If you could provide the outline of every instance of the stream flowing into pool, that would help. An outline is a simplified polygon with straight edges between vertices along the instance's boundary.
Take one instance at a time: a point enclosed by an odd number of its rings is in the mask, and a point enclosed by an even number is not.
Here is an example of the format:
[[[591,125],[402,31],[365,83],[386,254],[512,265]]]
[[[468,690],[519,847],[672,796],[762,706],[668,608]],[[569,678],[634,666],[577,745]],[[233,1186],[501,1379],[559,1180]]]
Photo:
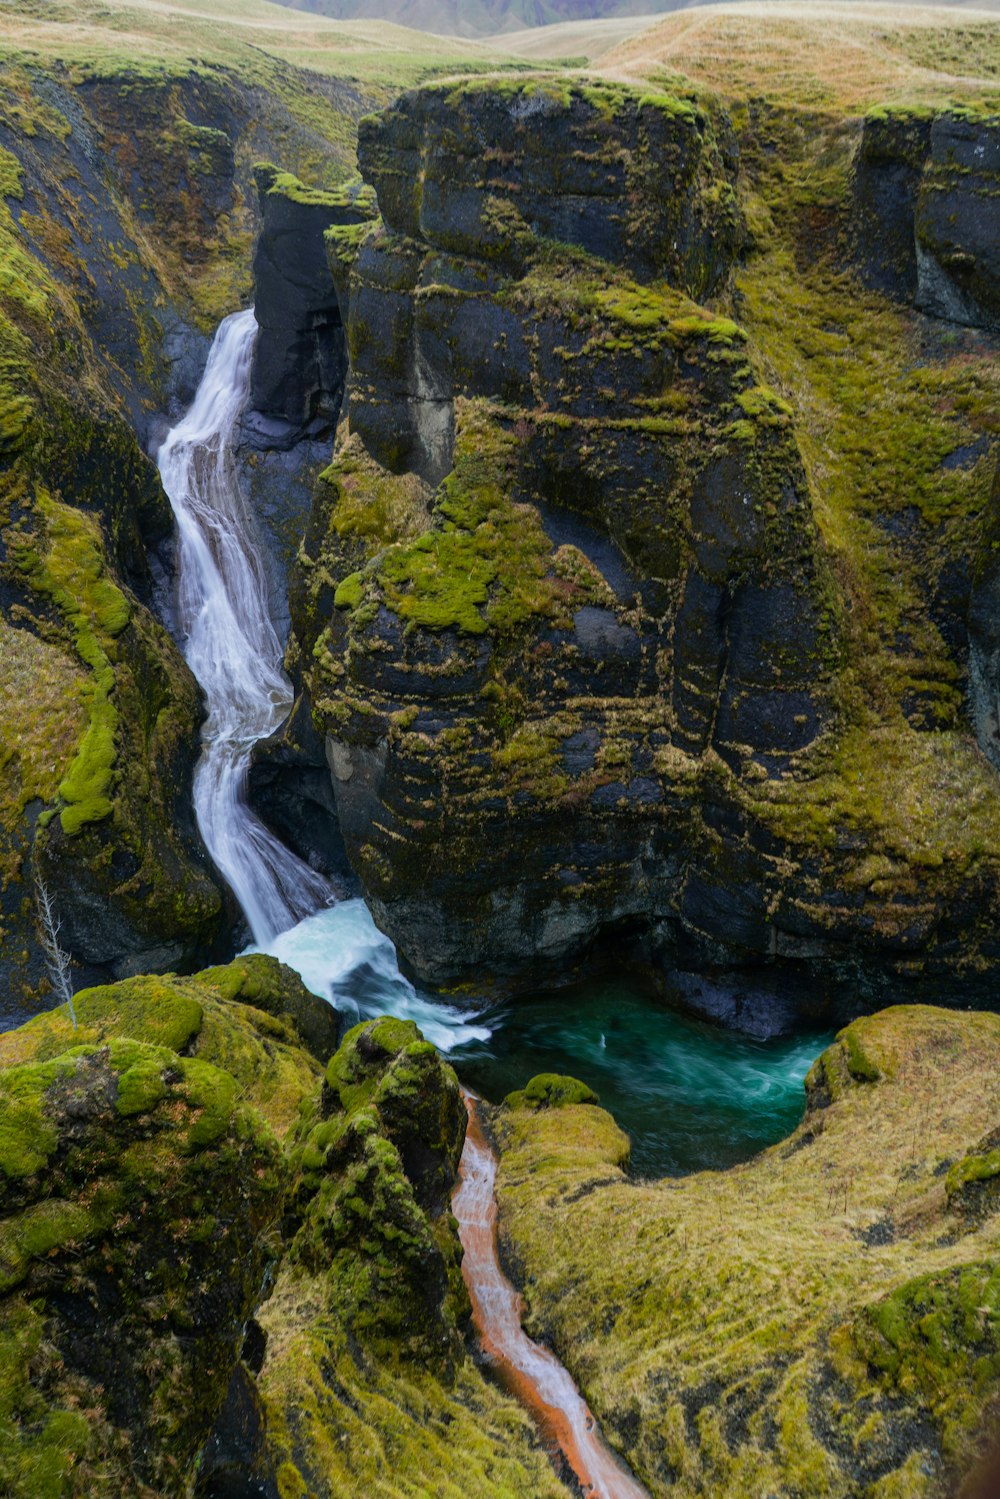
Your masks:
[[[354,898],[320,911],[268,944],[267,950],[298,971],[309,988],[330,1001],[349,1023],[383,1013],[412,1019],[453,1064],[465,1084],[496,1102],[540,1072],[568,1073],[589,1084],[632,1139],[632,1169],[641,1176],[659,1176],[733,1165],[788,1134],[803,1116],[805,1074],[831,1036],[815,1033],[762,1041],[679,1014],[625,981],[606,978],[576,990],[526,997],[505,1005],[448,1001],[420,991],[400,972],[393,944],[376,927],[363,901]]]
[[[263,561],[233,463],[234,436],[248,395],[256,326],[251,309],[221,323],[191,409],[160,446],[157,460],[178,530],[178,624],[185,656],[205,695],[208,711],[194,783],[195,812],[206,846],[246,916],[257,950],[269,952],[298,971],[309,988],[335,1006],[348,1022],[386,1013],[410,1019],[452,1061],[464,1081],[495,1100],[541,1071],[570,1073],[590,1084],[632,1137],[635,1171],[657,1176],[731,1163],[788,1133],[802,1113],[804,1073],[825,1042],[817,1036],[764,1044],[678,1017],[621,982],[603,981],[577,993],[543,996],[500,1007],[469,999],[459,1004],[419,991],[400,971],[392,943],[377,928],[361,899],[334,902],[329,883],[283,845],[246,805],[246,778],[253,745],[279,728],[291,706],[292,690],[283,670],[281,643],[270,617]],[[454,1206],[466,1252],[465,1269],[482,1347],[596,1499],[638,1499],[643,1491],[606,1448],[572,1379],[551,1353],[528,1340],[520,1326],[520,1299],[501,1272],[496,1251],[495,1161],[470,1104],[470,1124]]]

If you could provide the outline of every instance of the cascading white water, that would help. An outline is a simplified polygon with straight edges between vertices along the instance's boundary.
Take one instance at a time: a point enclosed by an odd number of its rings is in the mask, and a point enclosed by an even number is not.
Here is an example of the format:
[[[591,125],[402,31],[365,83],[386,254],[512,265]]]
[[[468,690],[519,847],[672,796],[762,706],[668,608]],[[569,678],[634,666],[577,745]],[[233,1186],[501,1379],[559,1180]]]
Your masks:
[[[156,459],[178,528],[178,615],[185,657],[207,700],[208,716],[202,731],[202,752],[194,777],[194,805],[199,828],[212,858],[238,899],[258,944],[264,944],[332,899],[328,883],[275,838],[245,804],[246,779],[253,745],[279,728],[291,706],[293,692],[282,668],[283,651],[269,613],[265,571],[231,457],[234,431],[248,397],[256,324],[252,309],[229,316],[219,325],[196,397],[185,418],[167,434]]]

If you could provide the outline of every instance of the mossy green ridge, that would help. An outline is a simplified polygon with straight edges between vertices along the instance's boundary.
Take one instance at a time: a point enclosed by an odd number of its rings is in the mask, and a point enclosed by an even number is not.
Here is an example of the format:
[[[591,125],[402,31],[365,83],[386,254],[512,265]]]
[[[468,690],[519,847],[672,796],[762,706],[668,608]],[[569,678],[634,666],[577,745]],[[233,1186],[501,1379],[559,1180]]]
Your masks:
[[[83,1000],[89,1017],[66,1050],[58,1016],[40,1018],[23,1047],[13,1032],[0,1071],[0,1476],[12,1499],[40,1496],[179,1494],[186,1492],[195,1461],[221,1406],[242,1345],[244,1325],[260,1298],[274,1251],[273,1233],[288,1177],[278,1142],[263,1117],[240,1101],[236,1078],[212,1064],[154,1042],[113,1034],[93,1043],[111,1012],[97,991]],[[179,1006],[167,1024],[158,1027],[150,1005],[151,1031],[178,1040],[187,1027]],[[143,1030],[134,1001],[121,1007],[137,1032]],[[9,1051],[37,1054],[38,1060],[9,1063]]]
[[[261,1321],[271,1340],[260,1383],[269,1419],[269,1442],[282,1496],[374,1494],[389,1499],[426,1493],[474,1496],[565,1493],[538,1447],[528,1420],[511,1401],[486,1384],[465,1353],[460,1332],[469,1310],[459,1268],[461,1252],[448,1206],[465,1132],[465,1112],[455,1075],[410,1022],[383,1018],[351,1029],[329,1064],[318,1105],[305,1110],[290,1157],[298,1173],[292,1212],[294,1237]]]
[[[628,1141],[599,1107],[501,1108],[491,1118],[502,1150],[498,1186],[502,1244],[526,1291],[528,1331],[549,1340],[577,1379],[606,1431],[654,1495],[755,1494],[952,1496],[989,1435],[989,1414],[1000,1374],[1000,1197],[972,1214],[956,1194],[959,1176],[970,1176],[984,1125],[997,1129],[997,1098],[990,1079],[1000,1057],[1000,1018],[901,1005],[848,1027],[807,1081],[808,1108],[800,1128],[787,1140],[739,1168],[657,1183],[633,1183],[622,1172]],[[878,1080],[858,1079],[857,1057],[878,1065]]]

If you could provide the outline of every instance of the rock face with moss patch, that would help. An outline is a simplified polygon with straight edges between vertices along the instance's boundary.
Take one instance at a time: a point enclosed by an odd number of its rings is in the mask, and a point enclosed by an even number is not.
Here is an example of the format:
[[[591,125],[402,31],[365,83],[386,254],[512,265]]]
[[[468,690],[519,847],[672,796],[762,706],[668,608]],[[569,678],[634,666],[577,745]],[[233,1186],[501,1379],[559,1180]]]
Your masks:
[[[908,1005],[853,1023],[819,1059],[808,1079],[806,1116],[790,1138],[743,1165],[665,1182],[631,1182],[622,1170],[629,1144],[608,1115],[588,1102],[529,1108],[517,1097],[493,1116],[501,1151],[498,1188],[501,1242],[526,1288],[528,1332],[546,1338],[575,1375],[606,1432],[653,1494],[682,1499],[721,1494],[822,1495],[834,1499],[951,1499],[991,1438],[1000,1370],[1000,1237],[996,1091],[984,1085],[1000,1061],[1000,1019]]]
[[[0,1456],[4,1492],[16,1499],[72,1494],[185,1493],[195,1459],[218,1414],[242,1346],[245,1323],[260,1299],[273,1250],[268,1237],[280,1212],[285,1176],[277,1140],[258,1115],[241,1104],[231,1074],[163,1046],[115,1037],[102,1045],[78,1044],[50,1059],[7,1067],[0,1074],[0,1365],[3,1369]]]
[[[335,1044],[336,1021],[328,1005],[306,991],[298,977],[269,957],[255,956],[185,979],[144,976],[77,995],[75,1027],[63,1009],[0,1036],[0,1483],[12,1499],[84,1495],[190,1494],[196,1470],[216,1476],[233,1465],[225,1431],[242,1422],[246,1463],[267,1494],[274,1479],[251,1433],[262,1420],[251,1372],[240,1360],[248,1325],[281,1252],[280,1219],[293,1174],[279,1143],[298,1125],[301,1105],[314,1097]],[[205,1462],[199,1455],[214,1432]]]
[[[75,1028],[63,1009],[0,1036],[0,1488],[12,1499],[137,1499],[141,1496],[326,1495],[401,1499],[460,1490],[469,1499],[566,1499],[526,1415],[486,1382],[465,1351],[460,1249],[448,1204],[464,1136],[465,1114],[455,1076],[411,1023],[383,1020],[356,1027],[335,1052],[336,1016],[274,959],[257,955],[187,978],[143,976],[77,995]]]
[[[858,211],[857,241],[862,263],[873,283],[906,298],[928,314],[957,322],[997,330],[1000,320],[1000,120],[963,111],[879,110],[866,118],[853,182]]]
[[[869,774],[846,745],[874,742],[858,694],[852,568],[813,447],[792,406],[794,381],[771,387],[781,361],[726,310],[759,314],[752,274],[803,220],[794,201],[781,221],[761,144],[745,129],[749,159],[737,159],[726,115],[667,97],[550,83],[439,87],[408,96],[362,131],[360,165],[378,190],[383,222],[366,236],[334,228],[327,237],[350,344],[347,429],[319,490],[293,591],[294,655],[321,730],[346,849],[381,925],[423,978],[514,986],[566,975],[587,951],[664,976],[695,1006],[766,1031],[802,1012],[856,1008],[858,970],[870,991],[884,992],[887,975],[982,965],[994,956],[978,913],[997,907],[999,864],[970,848],[954,863],[937,792],[928,793],[934,830],[914,840],[898,792],[883,794],[879,777],[909,755],[937,763],[939,744],[896,737]],[[755,225],[780,222],[743,273],[734,262],[743,238],[734,182]],[[934,620],[965,607],[952,574]],[[821,983],[801,985],[801,965],[820,960]],[[997,788],[979,770],[977,784],[995,809]],[[811,353],[832,336],[810,324]],[[487,131],[496,151],[475,154]],[[940,628],[961,641],[961,620]]]
[[[329,227],[363,223],[371,217],[371,193],[359,184],[336,192],[305,188],[294,176],[262,163],[254,171],[263,221],[254,256],[255,315],[261,330],[255,347],[251,393],[252,407],[263,416],[288,424],[290,441],[308,427],[320,434],[331,432],[340,410],[347,365],[345,339],[338,301],[327,261],[324,233]]]

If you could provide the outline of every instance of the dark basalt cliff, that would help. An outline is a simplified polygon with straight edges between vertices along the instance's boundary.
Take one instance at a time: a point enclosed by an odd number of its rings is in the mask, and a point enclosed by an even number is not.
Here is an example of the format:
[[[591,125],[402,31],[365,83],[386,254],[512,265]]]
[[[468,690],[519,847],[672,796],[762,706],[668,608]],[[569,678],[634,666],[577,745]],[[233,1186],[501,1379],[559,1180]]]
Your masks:
[[[866,117],[854,178],[860,260],[868,280],[893,295],[905,298],[927,313],[960,323],[997,329],[1000,318],[1000,119],[971,117],[967,112],[895,111],[879,110]]]
[[[817,520],[825,505],[792,406],[767,384],[776,363],[741,323],[732,275],[760,246],[761,138],[742,162],[727,118],[680,100],[617,89],[539,83],[423,89],[361,127],[360,167],[378,193],[381,224],[327,233],[351,355],[346,430],[320,487],[293,592],[294,656],[323,732],[342,833],[377,919],[422,979],[530,986],[590,952],[665,978],[699,1006],[766,1030],[798,1010],[854,1006],[899,974],[942,976],[990,963],[999,866],[993,848],[970,857],[909,847],[888,805],[859,791],[867,773],[846,748],[872,713],[857,697],[857,595]],[[946,721],[904,700],[887,761],[970,754],[926,730],[959,727],[951,687]],[[920,605],[938,616],[964,662],[966,588]],[[989,800],[997,798],[989,773],[969,769]],[[817,975],[802,997],[801,966]]]

